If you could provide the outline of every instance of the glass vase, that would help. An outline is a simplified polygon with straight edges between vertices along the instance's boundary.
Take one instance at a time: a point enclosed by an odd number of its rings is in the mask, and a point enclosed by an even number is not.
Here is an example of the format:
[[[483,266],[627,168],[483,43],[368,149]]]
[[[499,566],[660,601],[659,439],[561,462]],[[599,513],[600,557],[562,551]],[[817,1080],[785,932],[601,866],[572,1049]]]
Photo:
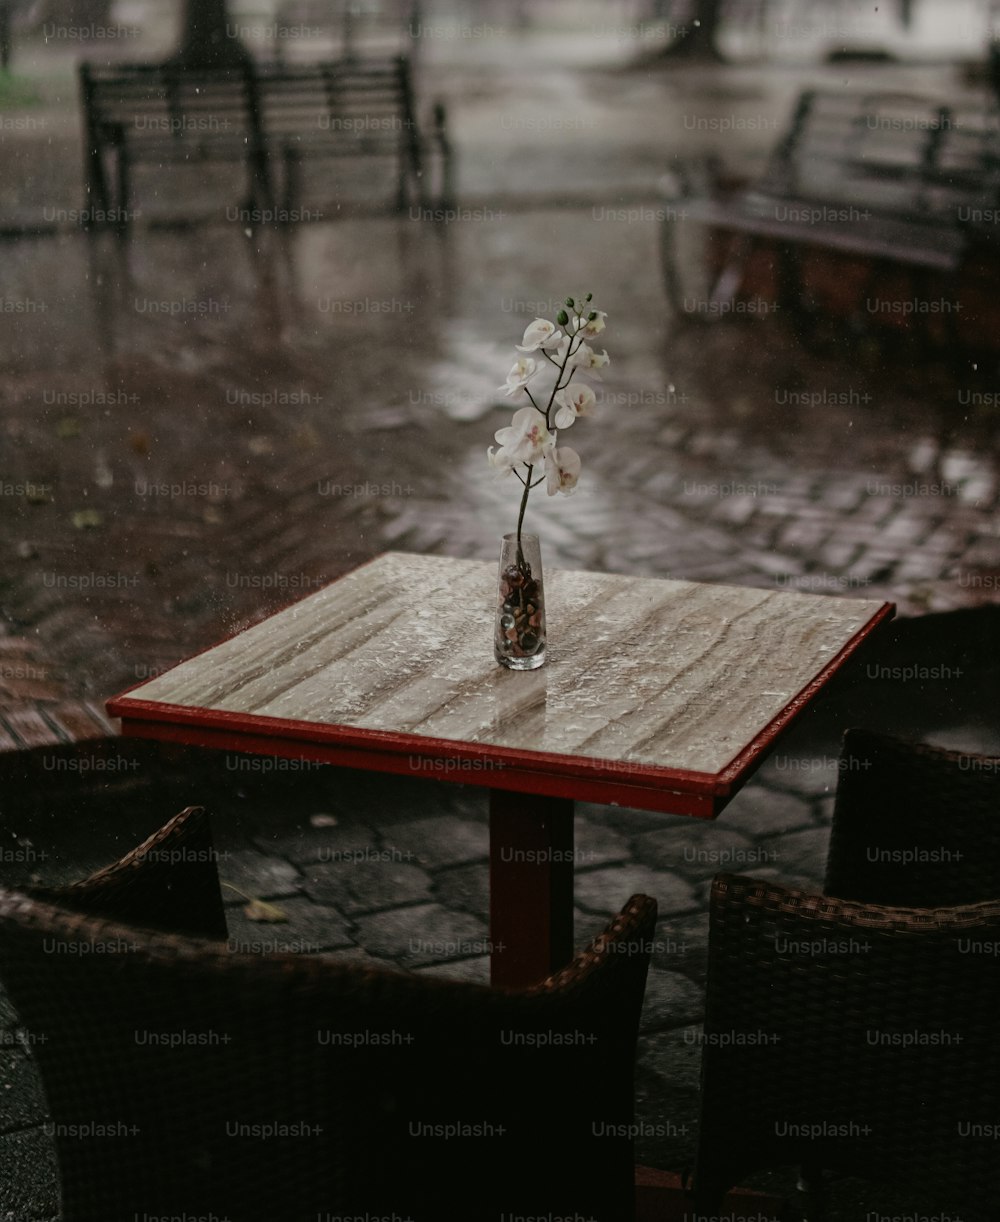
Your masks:
[[[546,643],[545,610],[540,544],[538,537],[522,533],[519,542],[516,533],[503,535],[501,545],[494,647],[496,660],[501,665],[514,670],[529,670],[539,668],[544,662]]]

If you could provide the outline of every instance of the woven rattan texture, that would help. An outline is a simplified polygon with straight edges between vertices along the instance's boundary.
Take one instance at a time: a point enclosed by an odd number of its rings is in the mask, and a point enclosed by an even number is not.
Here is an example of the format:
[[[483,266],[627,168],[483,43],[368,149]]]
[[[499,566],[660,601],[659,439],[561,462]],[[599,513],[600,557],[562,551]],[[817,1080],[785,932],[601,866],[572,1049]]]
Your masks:
[[[892,909],[818,896],[751,879],[719,875],[712,889],[701,1118],[696,1183],[704,1207],[753,1169],[797,1163],[824,1167],[935,1192],[951,1205],[987,1206],[1000,1194],[996,1116],[1000,1087],[1000,1064],[995,1015],[1000,983],[1000,902],[937,910]]]
[[[231,955],[218,943],[167,935],[73,913],[23,894],[0,892],[0,972],[32,1040],[53,1118],[62,1181],[64,1222],[135,1222],[136,1216],[216,1216],[238,1222],[316,1222],[317,1217],[384,1215],[430,1220],[496,1218],[502,1213],[572,1213],[615,1222],[631,1217],[633,1190],[632,1118],[635,1045],[656,911],[655,901],[637,895],[592,947],[551,980],[521,993],[379,969],[324,957]]]
[[[77,883],[59,888],[31,888],[30,895],[66,909],[163,932],[226,940],[227,930],[209,816],[203,807],[188,807],[119,861]]]
[[[827,894],[896,906],[944,907],[1000,898],[1000,759],[912,743],[854,728],[844,736],[825,884]]]

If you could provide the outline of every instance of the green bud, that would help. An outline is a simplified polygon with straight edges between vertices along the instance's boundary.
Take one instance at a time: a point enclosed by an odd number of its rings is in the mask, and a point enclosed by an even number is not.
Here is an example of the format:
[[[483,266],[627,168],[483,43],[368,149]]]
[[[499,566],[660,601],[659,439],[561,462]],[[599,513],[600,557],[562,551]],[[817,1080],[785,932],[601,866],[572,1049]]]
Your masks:
[[[565,299],[565,305],[573,309],[575,305],[573,297],[569,297]]]
[[[568,316],[565,310],[560,310],[556,318],[557,323],[562,326],[567,325],[569,320]]]
[[[596,311],[592,311],[588,317],[588,321],[592,321],[597,319],[598,315]]]
[[[590,302],[592,300],[593,294],[589,292],[586,296],[586,302]]]

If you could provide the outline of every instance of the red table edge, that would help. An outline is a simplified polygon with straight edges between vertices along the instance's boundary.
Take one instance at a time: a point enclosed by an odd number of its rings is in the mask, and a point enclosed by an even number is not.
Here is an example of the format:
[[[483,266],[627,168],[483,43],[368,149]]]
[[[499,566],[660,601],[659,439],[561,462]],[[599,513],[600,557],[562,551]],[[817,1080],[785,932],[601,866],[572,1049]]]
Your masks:
[[[146,679],[105,702],[109,715],[121,718],[124,735],[187,743],[192,745],[288,757],[294,744],[298,758],[449,781],[671,813],[713,818],[759,765],[780,734],[895,611],[895,604],[885,603],[824,666],[723,769],[716,774],[579,756],[530,751],[488,744],[460,742],[416,734],[317,723],[134,699],[127,694],[148,684]]]

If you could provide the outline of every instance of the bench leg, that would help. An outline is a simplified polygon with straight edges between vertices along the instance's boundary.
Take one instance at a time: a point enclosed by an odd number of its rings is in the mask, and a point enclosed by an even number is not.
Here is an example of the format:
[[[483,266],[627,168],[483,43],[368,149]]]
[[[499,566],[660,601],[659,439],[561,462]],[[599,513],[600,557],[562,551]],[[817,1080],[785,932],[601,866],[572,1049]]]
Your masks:
[[[109,207],[109,193],[102,149],[97,144],[89,149],[86,160],[85,174],[87,185],[89,211],[100,211],[106,214]],[[94,223],[92,221],[87,227],[92,228]]]
[[[252,149],[248,156],[249,194],[252,209],[268,210],[274,208],[274,194],[271,182],[268,157],[265,148]]]
[[[749,235],[733,235],[721,272],[712,279],[707,272],[709,227],[694,223],[704,230],[700,250],[679,252],[679,241],[691,236],[689,232],[680,230],[678,215],[665,215],[660,228],[660,256],[666,296],[676,314],[699,320],[717,320],[724,316],[724,307],[732,302],[739,288],[754,241]],[[698,282],[694,289],[693,309],[690,293],[691,273],[683,272],[682,265],[687,260],[695,260]]]
[[[297,150],[293,148],[286,148],[283,155],[284,175],[284,184],[283,201],[286,214],[290,216],[301,199],[301,171],[300,158]]]
[[[117,185],[117,199],[116,203],[117,217],[114,227],[119,236],[125,236],[128,231],[131,211],[130,162],[127,145],[123,144],[118,147],[116,167]]]
[[[715,317],[717,313],[721,315],[721,307],[731,304],[742,282],[748,259],[753,247],[753,240],[746,236],[741,236],[736,243],[735,251],[731,251],[723,268],[712,287],[709,296],[709,304],[712,309],[711,317]]]

